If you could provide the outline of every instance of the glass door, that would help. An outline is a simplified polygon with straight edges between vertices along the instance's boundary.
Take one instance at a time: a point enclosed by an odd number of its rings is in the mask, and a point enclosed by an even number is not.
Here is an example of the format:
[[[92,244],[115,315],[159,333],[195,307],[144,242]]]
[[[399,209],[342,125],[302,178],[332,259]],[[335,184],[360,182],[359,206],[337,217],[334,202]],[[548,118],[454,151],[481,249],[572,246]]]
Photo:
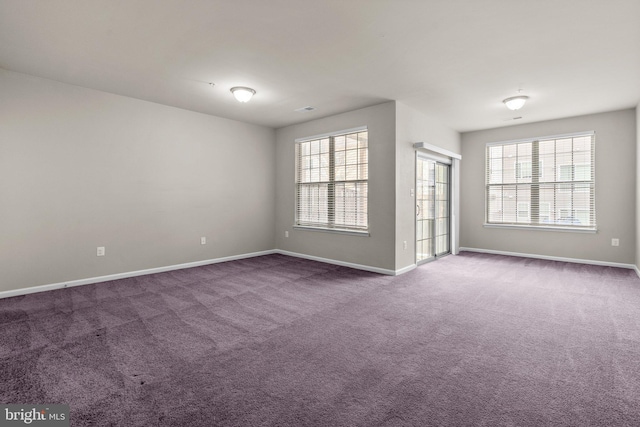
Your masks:
[[[416,176],[416,262],[420,263],[450,253],[450,165],[426,158],[417,155]]]
[[[434,252],[436,257],[450,253],[450,165],[435,162],[434,168],[435,182],[434,202],[435,206],[435,217],[434,221],[435,225],[434,240],[435,245]]]
[[[416,261],[419,263],[434,257],[433,246],[434,237],[433,233],[435,213],[434,205],[435,185],[435,162],[417,156],[416,179]]]

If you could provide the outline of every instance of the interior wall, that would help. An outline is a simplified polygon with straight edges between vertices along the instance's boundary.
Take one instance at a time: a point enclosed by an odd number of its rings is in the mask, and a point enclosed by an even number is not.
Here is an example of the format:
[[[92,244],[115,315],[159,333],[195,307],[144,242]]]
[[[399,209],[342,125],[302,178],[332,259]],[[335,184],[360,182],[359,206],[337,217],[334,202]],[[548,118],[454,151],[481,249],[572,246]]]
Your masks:
[[[636,129],[636,110],[624,110],[466,133],[462,133],[462,147],[463,167],[461,173],[461,246],[471,248],[626,264],[636,264],[636,158],[636,147],[638,140]],[[505,229],[483,227],[485,219],[485,149],[487,143],[572,133],[582,131],[595,131],[596,139],[595,169],[596,187],[596,209],[597,233],[578,233],[554,231]],[[620,238],[620,247],[611,247],[611,238]]]
[[[266,128],[0,70],[0,272],[0,291],[23,288],[273,249],[275,214],[275,130]],[[106,246],[106,257],[96,257],[97,246]],[[208,239],[206,246],[199,243],[202,236]]]
[[[637,105],[635,110],[636,116],[636,169],[636,228],[636,255],[635,264],[638,269],[640,266],[640,104]]]
[[[415,264],[415,228],[416,224],[415,213],[416,197],[411,195],[411,190],[415,188],[415,150],[412,145],[417,142],[425,142],[457,154],[461,154],[461,140],[458,132],[444,126],[437,121],[404,104],[397,102],[396,107],[396,254],[396,270]],[[407,249],[403,249],[405,240],[407,244]]]
[[[276,151],[277,161],[276,196],[276,248],[286,251],[387,270],[395,270],[395,204],[389,201],[395,200],[395,101],[278,129],[276,133],[277,145]],[[295,139],[355,128],[360,126],[367,126],[369,141],[369,236],[360,236],[331,232],[294,229],[295,213]],[[285,231],[289,232],[289,237],[285,237]]]

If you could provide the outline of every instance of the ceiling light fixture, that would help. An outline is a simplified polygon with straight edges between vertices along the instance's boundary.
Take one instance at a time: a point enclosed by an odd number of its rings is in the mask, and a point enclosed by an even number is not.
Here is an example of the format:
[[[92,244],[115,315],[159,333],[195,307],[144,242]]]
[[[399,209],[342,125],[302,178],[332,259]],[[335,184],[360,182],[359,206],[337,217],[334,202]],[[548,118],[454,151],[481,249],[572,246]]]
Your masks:
[[[302,113],[306,112],[310,112],[315,110],[315,107],[310,106],[306,106],[293,110],[296,112],[302,112]]]
[[[234,96],[239,102],[244,103],[248,102],[256,92],[255,90],[247,87],[234,87],[230,89],[230,90]]]
[[[525,103],[529,98],[528,96],[520,95],[512,97],[503,100],[503,103],[511,110],[517,110],[521,108],[522,108]]]

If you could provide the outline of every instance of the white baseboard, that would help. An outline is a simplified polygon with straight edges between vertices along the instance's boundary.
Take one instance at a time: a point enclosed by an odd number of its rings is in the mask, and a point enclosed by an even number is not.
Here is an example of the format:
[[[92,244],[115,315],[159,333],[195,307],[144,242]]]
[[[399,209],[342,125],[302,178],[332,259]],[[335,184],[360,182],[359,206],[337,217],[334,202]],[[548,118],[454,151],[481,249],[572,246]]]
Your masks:
[[[371,266],[347,262],[331,259],[309,255],[277,249],[276,248],[275,253],[311,260],[322,262],[330,264],[348,267],[361,270],[373,272],[381,274],[395,276],[409,271],[417,267],[415,264],[403,268],[398,270],[385,269]]]
[[[410,271],[416,268],[417,268],[417,264],[412,264],[405,267],[395,271],[394,275],[400,275]]]
[[[154,268],[95,277],[17,289],[4,291],[0,291],[0,299],[52,290],[103,282],[139,276],[207,265],[223,262],[243,259],[272,254],[280,254],[338,265],[382,274],[395,276],[409,271],[415,268],[417,265],[410,265],[399,270],[391,270],[346,262],[292,252],[276,249],[243,254],[186,263]]]
[[[69,281],[4,291],[0,291],[0,299],[5,298],[52,290],[103,282],[139,276],[170,271],[207,265],[223,262],[243,259],[272,254],[279,254],[317,261],[387,275],[395,276],[403,274],[416,268],[416,263],[397,270],[386,269],[309,255],[277,249],[243,254],[167,266],[135,271],[102,276]],[[502,251],[476,248],[460,247],[459,251],[464,251],[531,258],[557,261],[615,267],[633,269],[640,279],[640,270],[637,265],[611,262],[570,258]]]
[[[211,259],[161,267],[122,273],[69,281],[4,291],[0,291],[0,299],[5,298],[52,290],[71,287],[97,283],[139,276],[176,270],[201,266],[223,262],[237,260],[276,253],[275,249],[263,251]]]
[[[634,269],[640,278],[640,271],[636,265],[632,264],[619,263],[613,262],[581,259],[560,257],[550,256],[544,255],[513,252],[476,248],[460,247],[460,252],[464,251],[482,253],[530,258],[547,260],[565,262],[603,266],[616,267],[621,268]]]

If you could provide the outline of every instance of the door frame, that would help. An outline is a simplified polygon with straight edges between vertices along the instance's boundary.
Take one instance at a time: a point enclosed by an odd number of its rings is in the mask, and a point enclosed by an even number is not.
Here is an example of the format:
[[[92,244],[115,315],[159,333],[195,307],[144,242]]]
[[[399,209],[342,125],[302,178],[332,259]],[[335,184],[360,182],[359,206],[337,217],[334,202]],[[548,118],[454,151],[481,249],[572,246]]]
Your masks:
[[[459,222],[460,204],[460,164],[462,159],[461,155],[431,144],[423,142],[418,142],[413,144],[416,153],[414,163],[414,176],[413,185],[417,184],[417,168],[418,154],[422,157],[450,165],[450,253],[454,255],[458,255],[460,246],[459,242],[460,220]],[[415,197],[413,203],[414,244],[414,248],[417,241],[417,205]],[[414,263],[417,265],[417,249],[414,249]]]
[[[435,260],[441,257],[448,255],[452,252],[451,231],[452,228],[451,223],[451,193],[451,169],[452,165],[450,159],[443,157],[439,157],[418,152],[415,159],[416,165],[416,186],[415,221],[415,247],[414,262],[418,265]],[[433,199],[430,204],[434,209],[436,208],[437,190],[437,183],[436,179],[438,167],[446,166],[448,175],[447,179],[448,189],[447,203],[448,219],[448,226],[447,235],[449,240],[448,251],[443,253],[438,253],[436,232],[437,228],[437,219],[434,215],[430,232],[431,236],[431,247],[429,251],[430,257],[422,259],[418,259],[418,231],[419,227],[418,206],[418,165],[420,161],[425,162],[422,168],[424,172],[426,165],[433,165],[433,176],[423,177],[422,182],[424,183],[433,181]],[[425,215],[429,216],[429,214],[421,213]]]

